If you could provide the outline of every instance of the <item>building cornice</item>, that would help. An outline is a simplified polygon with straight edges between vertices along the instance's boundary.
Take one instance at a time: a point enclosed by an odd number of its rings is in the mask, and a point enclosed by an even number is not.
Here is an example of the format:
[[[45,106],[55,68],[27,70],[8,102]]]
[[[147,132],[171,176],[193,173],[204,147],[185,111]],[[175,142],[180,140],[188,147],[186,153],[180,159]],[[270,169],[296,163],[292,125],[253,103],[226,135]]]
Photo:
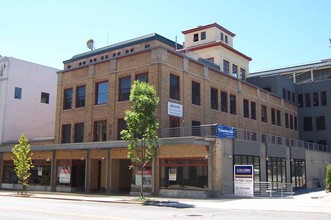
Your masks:
[[[182,32],[184,35],[187,34],[191,33],[196,32],[210,28],[215,27],[223,31],[233,37],[235,36],[235,34],[223,27],[216,23],[214,23],[207,25],[203,26],[199,26],[199,27],[183,31]]]

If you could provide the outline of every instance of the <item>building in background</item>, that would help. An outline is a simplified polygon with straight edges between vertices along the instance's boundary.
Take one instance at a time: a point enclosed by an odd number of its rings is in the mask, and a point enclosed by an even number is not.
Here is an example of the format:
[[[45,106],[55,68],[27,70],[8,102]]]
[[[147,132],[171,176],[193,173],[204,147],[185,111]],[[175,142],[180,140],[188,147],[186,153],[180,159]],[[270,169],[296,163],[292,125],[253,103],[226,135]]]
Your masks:
[[[331,145],[331,71],[331,59],[321,60],[322,61],[301,65],[291,66],[284,68],[265,71],[252,73],[251,74],[247,81],[279,96],[291,102],[295,103],[299,106],[298,115],[299,138],[302,140],[323,145]],[[289,127],[293,119],[289,115],[285,114],[286,126]]]
[[[11,57],[0,57],[0,147],[9,144],[17,143],[21,133],[23,133],[29,139],[31,143],[40,142],[54,142],[55,113],[56,95],[57,69],[26,61]]]

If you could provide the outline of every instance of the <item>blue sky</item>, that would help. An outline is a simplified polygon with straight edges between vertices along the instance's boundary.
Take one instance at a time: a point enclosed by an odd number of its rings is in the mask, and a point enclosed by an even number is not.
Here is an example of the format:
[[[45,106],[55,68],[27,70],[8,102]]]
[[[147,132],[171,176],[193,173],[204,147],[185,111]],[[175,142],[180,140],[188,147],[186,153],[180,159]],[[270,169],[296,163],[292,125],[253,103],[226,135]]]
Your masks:
[[[0,56],[10,56],[62,69],[63,65],[62,61],[70,58],[74,55],[87,51],[86,42],[89,38],[95,39],[95,47],[98,48],[115,43],[155,32],[175,41],[176,35],[179,43],[183,42],[184,38],[181,31],[216,22],[236,34],[234,41],[234,48],[251,57],[250,72],[299,64],[331,58],[331,51],[329,39],[331,35],[331,0],[280,0],[276,1],[254,0],[211,0],[207,1],[189,0],[170,0],[166,1],[140,0],[96,0],[92,1],[78,0],[32,0],[28,1],[18,0],[5,1],[0,0],[1,15],[0,48]]]

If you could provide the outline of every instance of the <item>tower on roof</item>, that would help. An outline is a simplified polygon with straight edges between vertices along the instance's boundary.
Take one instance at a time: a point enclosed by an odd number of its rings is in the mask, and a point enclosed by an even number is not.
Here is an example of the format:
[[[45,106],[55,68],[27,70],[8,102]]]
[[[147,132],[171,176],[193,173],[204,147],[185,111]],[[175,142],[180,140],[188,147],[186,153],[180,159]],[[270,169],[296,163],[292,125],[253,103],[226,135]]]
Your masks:
[[[220,25],[216,23],[212,23],[212,24],[201,26],[191,29],[183,31],[182,32],[185,36],[184,48],[183,51],[189,55],[191,54],[192,56],[197,55],[202,58],[214,63],[214,64],[218,65],[223,72],[232,76],[238,78],[245,80],[249,73],[249,63],[252,59],[244,54],[233,48],[233,39],[235,36],[235,34]]]

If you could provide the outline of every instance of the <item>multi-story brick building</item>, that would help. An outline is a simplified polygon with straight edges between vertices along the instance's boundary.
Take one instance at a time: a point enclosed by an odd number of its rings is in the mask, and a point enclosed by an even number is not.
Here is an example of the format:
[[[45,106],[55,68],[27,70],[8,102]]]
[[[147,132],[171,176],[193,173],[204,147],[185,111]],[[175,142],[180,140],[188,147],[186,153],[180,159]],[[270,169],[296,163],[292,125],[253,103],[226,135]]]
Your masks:
[[[219,65],[224,60],[244,70],[242,76],[247,75],[249,58],[231,47],[234,34],[217,24],[213,24],[183,32],[189,42],[190,37],[194,43],[197,36],[208,40],[208,45],[213,45],[210,53],[197,49],[193,55],[192,48],[199,45],[191,45],[189,50],[174,42],[156,34],[149,35],[79,54],[64,62],[64,69],[58,72],[58,78],[55,133],[55,145],[45,146],[34,146],[34,159],[38,158],[50,162],[44,166],[51,166],[49,190],[105,190],[109,192],[134,191],[140,182],[141,175],[128,169],[130,162],[127,158],[127,143],[120,140],[120,131],[125,128],[124,111],[130,108],[129,96],[131,83],[136,80],[146,81],[154,86],[160,98],[157,114],[160,126],[159,133],[159,147],[151,164],[145,170],[146,190],[159,195],[206,196],[215,195],[217,191],[225,193],[228,182],[233,181],[233,164],[253,164],[255,169],[254,177],[256,181],[288,182],[297,177],[302,183],[299,187],[306,187],[306,174],[305,163],[307,156],[306,149],[290,145],[298,140],[297,121],[297,106],[292,103],[244,81],[234,72],[224,73],[226,68]],[[215,123],[237,128],[237,139],[217,139]],[[284,114],[292,115],[293,119],[291,129],[285,126]],[[219,37],[222,41],[222,35],[228,46],[211,43]],[[203,54],[213,54],[215,64],[206,60]],[[304,167],[304,171],[291,173],[291,166],[295,171]],[[5,163],[8,159],[8,154],[4,153],[3,158]],[[223,55],[224,47],[230,55]],[[313,171],[307,169],[308,174]]]

